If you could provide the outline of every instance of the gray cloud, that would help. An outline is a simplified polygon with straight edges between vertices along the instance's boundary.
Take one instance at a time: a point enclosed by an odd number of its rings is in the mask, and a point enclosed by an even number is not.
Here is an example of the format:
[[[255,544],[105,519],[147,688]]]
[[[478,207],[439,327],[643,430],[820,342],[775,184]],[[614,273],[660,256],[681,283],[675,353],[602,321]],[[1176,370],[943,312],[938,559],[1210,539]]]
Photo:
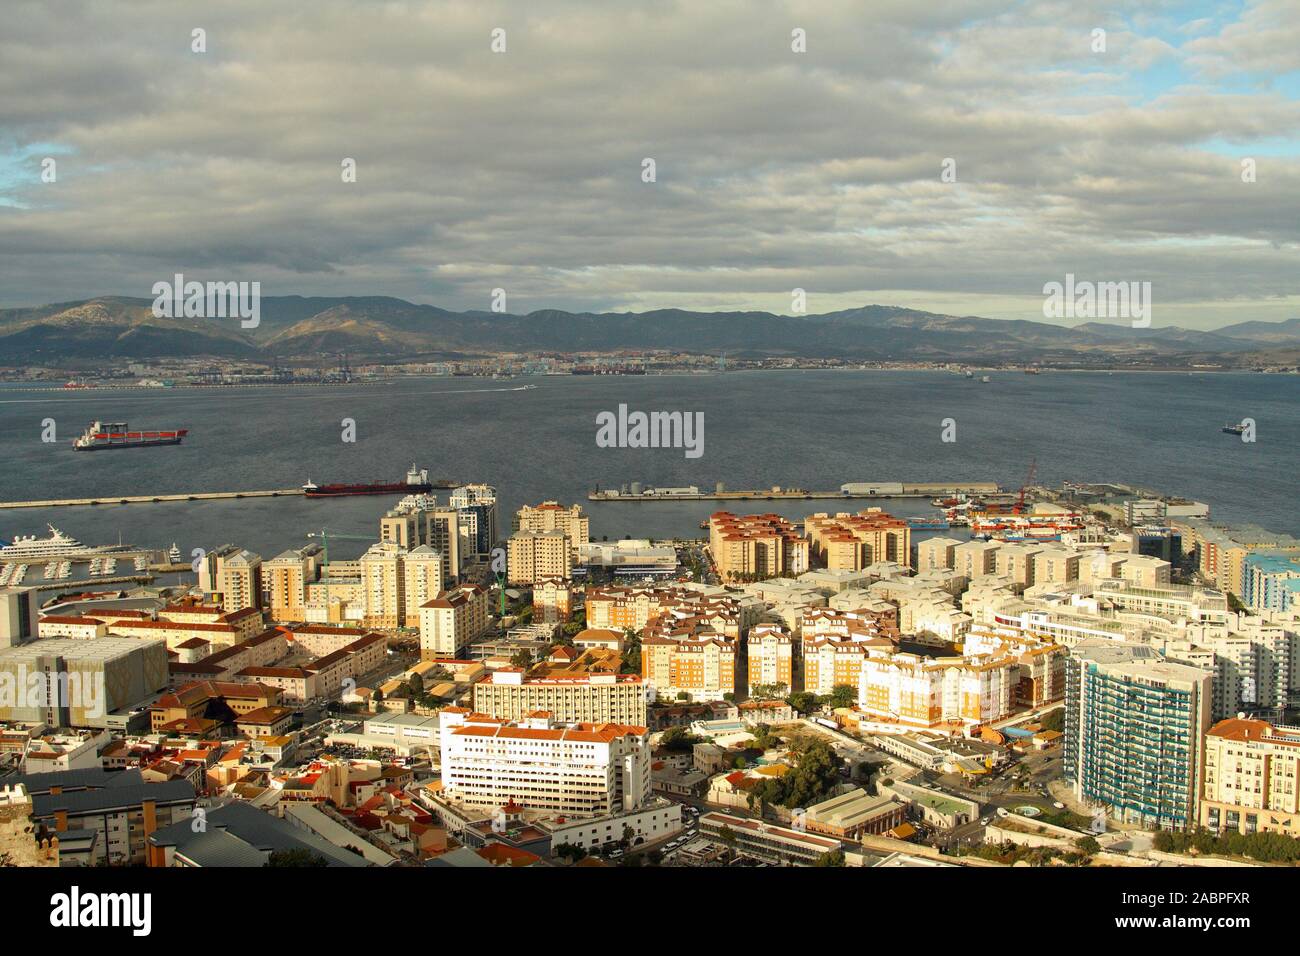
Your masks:
[[[1063,276],[1152,280],[1158,300],[1187,307],[1157,311],[1157,321],[1207,326],[1277,313],[1278,302],[1296,294],[1300,162],[1265,149],[1256,184],[1241,183],[1239,161],[1259,143],[1297,142],[1300,106],[1264,78],[1295,69],[1295,0],[1259,0],[1222,30],[1200,23],[1181,48],[1172,45],[1175,4],[1070,2],[758,2],[601,4],[230,2],[212,6],[164,2],[47,4],[10,0],[0,41],[0,125],[15,148],[58,144],[59,182],[39,184],[37,160],[1,166],[0,219],[0,305],[34,304],[102,293],[145,295],[153,282],[177,272],[262,280],[264,294],[391,294],[453,308],[485,308],[491,287],[507,287],[513,308],[779,307],[796,285],[827,308],[878,300],[1022,318],[1045,282]],[[189,52],[192,28],[207,29],[209,53]],[[507,29],[508,53],[489,52],[489,31]],[[793,27],[808,31],[808,54],[789,52]],[[1090,31],[1107,28],[1107,54],[1090,53]],[[358,183],[340,182],[342,158],[358,160]],[[657,160],[658,183],[640,182],[641,159]],[[958,182],[939,182],[944,157],[957,160]],[[1154,88],[1147,71],[1176,72],[1179,82]],[[1220,80],[1246,70],[1255,74],[1250,90]]]

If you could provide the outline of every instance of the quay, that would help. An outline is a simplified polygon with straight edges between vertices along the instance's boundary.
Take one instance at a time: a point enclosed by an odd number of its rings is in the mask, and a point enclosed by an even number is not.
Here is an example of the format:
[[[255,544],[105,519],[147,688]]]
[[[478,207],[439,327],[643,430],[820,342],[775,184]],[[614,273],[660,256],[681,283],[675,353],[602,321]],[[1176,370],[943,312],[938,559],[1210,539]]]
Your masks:
[[[0,502],[0,509],[35,508],[134,504],[176,501],[191,501],[291,496],[302,496],[305,492],[300,488],[252,491],[226,492],[197,492],[185,494],[122,496],[106,496],[87,498],[40,500]]]
[[[633,483],[630,491],[609,489],[593,491],[587,495],[589,501],[623,501],[627,502],[725,500],[792,500],[900,498],[926,498],[958,495],[989,496],[1003,494],[1001,487],[993,482],[935,483],[858,482],[842,485],[839,490],[814,491],[776,486],[769,489],[727,490],[720,482],[713,491],[703,491],[695,486],[668,488],[641,488],[639,483]]]

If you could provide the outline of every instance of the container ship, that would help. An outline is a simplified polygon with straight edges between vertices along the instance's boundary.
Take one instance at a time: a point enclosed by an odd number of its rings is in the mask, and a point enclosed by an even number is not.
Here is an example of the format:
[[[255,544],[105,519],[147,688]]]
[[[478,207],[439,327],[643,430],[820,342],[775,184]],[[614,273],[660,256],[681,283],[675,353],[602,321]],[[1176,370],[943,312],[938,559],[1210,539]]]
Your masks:
[[[132,431],[126,422],[112,423],[94,421],[81,436],[74,441],[74,449],[80,451],[158,446],[165,445],[179,445],[188,433],[188,429],[149,431]]]
[[[305,496],[310,498],[394,494],[418,494],[427,493],[437,488],[455,487],[454,483],[445,481],[430,481],[427,469],[418,469],[413,464],[404,481],[394,482],[348,483],[317,485],[309,480],[302,487]]]

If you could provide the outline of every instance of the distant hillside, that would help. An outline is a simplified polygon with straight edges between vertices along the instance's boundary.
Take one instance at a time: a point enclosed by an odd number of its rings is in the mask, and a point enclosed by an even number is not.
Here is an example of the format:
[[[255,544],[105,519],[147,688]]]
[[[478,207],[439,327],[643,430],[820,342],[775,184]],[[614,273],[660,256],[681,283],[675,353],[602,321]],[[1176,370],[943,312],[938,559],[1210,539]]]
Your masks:
[[[789,317],[763,312],[697,312],[673,309],[636,313],[575,313],[548,309],[523,315],[451,311],[389,297],[285,297],[262,297],[260,327],[244,331],[236,319],[154,319],[149,299],[110,297],[24,309],[0,310],[0,352],[10,365],[72,365],[103,357],[207,356],[233,358],[305,357],[345,351],[356,358],[509,351],[603,351],[667,349],[745,357],[840,358],[871,361],[1031,362],[1065,364],[1222,364],[1250,366],[1300,349],[1300,317],[1279,323],[1247,322],[1208,332],[1173,327],[1134,329],[1122,323],[1089,322],[1068,328],[1045,323],[944,315],[875,305],[812,316]]]

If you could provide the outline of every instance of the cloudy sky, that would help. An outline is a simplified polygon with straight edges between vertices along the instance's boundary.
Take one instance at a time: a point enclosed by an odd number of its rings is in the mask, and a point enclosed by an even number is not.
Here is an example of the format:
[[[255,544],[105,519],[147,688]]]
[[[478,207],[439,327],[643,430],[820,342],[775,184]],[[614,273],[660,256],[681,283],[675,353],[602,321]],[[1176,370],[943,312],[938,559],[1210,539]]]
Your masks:
[[[111,293],[148,296],[153,282],[172,277],[261,280],[263,294],[390,294],[452,308],[488,308],[493,287],[506,288],[512,313],[537,309],[762,308],[789,313],[792,288],[805,288],[812,313],[874,302],[999,318],[1042,318],[1043,285],[1072,273],[1082,280],[1152,282],[1155,324],[1210,328],[1236,321],[1300,317],[1300,0],[1236,0],[1232,2],[935,0],[494,3],[334,0],[224,0],[220,3],[5,0],[0,38],[0,306],[28,305]],[[342,182],[343,159],[356,159],[357,182]],[[205,29],[207,52],[191,51],[193,29]],[[794,29],[806,31],[806,54],[791,51]],[[56,182],[42,182],[43,159],[55,159]],[[655,160],[656,183],[642,182],[643,159]],[[496,28],[505,30],[505,53],[490,49]],[[1255,182],[1242,182],[1245,158],[1255,160]],[[942,180],[945,158],[955,160],[956,182]],[[1105,30],[1105,52],[1093,52],[1096,29]]]

